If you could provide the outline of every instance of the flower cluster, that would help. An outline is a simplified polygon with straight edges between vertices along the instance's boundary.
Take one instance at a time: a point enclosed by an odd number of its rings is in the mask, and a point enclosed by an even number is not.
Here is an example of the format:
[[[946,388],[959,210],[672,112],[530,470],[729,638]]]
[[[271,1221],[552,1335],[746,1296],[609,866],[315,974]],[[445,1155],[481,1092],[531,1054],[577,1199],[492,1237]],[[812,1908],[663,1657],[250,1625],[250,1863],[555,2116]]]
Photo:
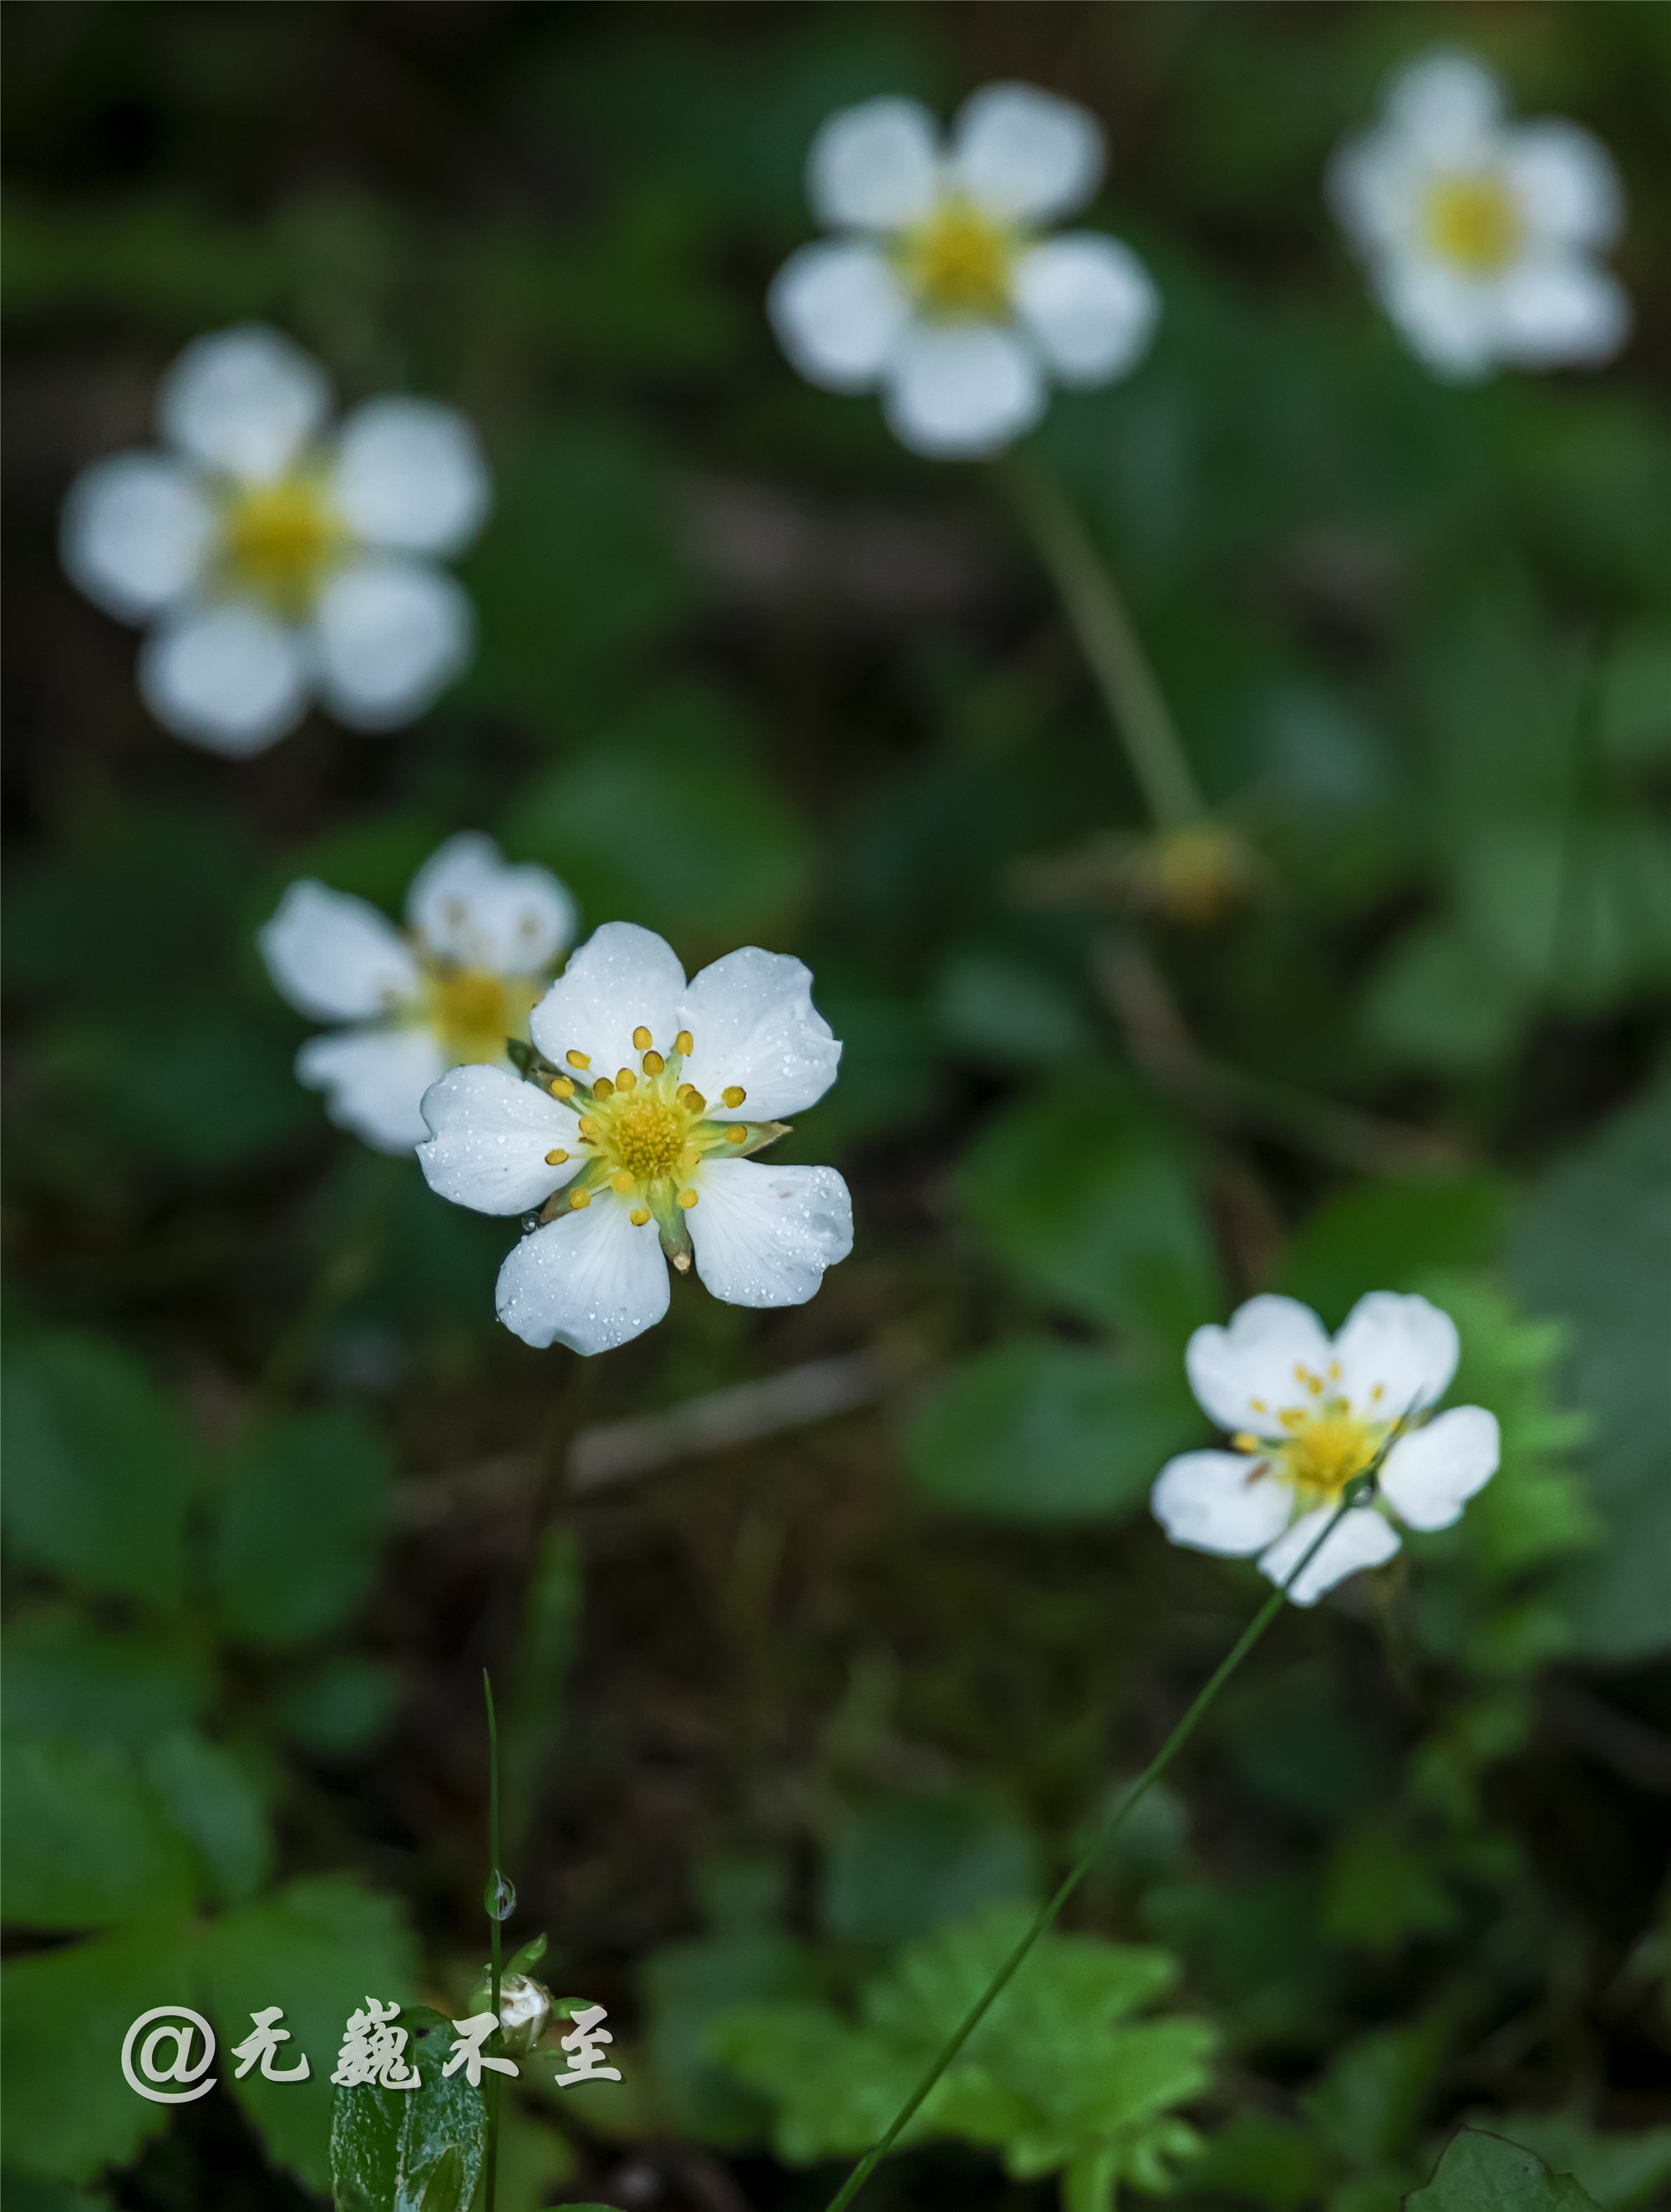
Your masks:
[[[532,1215],[535,1224],[503,1262],[495,1294],[499,1318],[528,1344],[594,1353],[629,1341],[660,1320],[670,1301],[667,1263],[695,1269],[711,1293],[730,1304],[767,1308],[804,1303],[852,1246],[851,1201],[843,1179],[830,1168],[757,1166],[750,1157],[786,1133],[781,1116],[811,1106],[833,1083],[842,1048],[811,1002],[811,975],[799,961],[750,946],[723,957],[690,980],[662,939],[629,922],[600,927],[533,1010],[528,1025],[539,1056],[521,1080],[496,1066],[460,1066],[435,1083],[422,1103],[431,1135],[417,1154],[429,1186],[447,1199],[490,1214]]]
[[[110,614],[151,629],[138,664],[141,691],[155,718],[179,735],[215,751],[241,757],[262,750],[296,724],[315,695],[340,721],[372,731],[396,727],[419,714],[468,662],[474,634],[470,601],[436,561],[460,551],[477,532],[490,504],[488,473],[472,428],[454,410],[421,398],[388,396],[361,406],[326,438],[331,392],[324,371],[287,338],[266,327],[247,326],[195,340],[166,374],[158,394],[157,424],[167,451],[118,454],[89,466],[70,489],[62,522],[62,556],[73,581]]]
[[[259,936],[260,950],[275,987],[298,1010],[322,1022],[345,1025],[305,1042],[295,1064],[299,1080],[325,1093],[331,1118],[380,1151],[409,1152],[428,1135],[420,1104],[429,1086],[450,1066],[485,1062],[508,1067],[507,1042],[526,1037],[528,1012],[545,988],[552,965],[574,936],[576,910],[566,888],[544,868],[507,866],[489,837],[466,832],[447,842],[422,868],[409,889],[404,934],[370,903],[307,878],[293,884]]]
[[[799,250],[777,274],[768,306],[789,359],[811,381],[837,391],[883,390],[889,427],[907,447],[933,458],[972,458],[994,453],[1032,427],[1044,411],[1048,380],[1079,386],[1103,384],[1129,371],[1145,351],[1158,314],[1158,294],[1140,263],[1119,240],[1090,231],[1045,239],[1040,228],[1086,204],[1102,176],[1103,149],[1097,121],[1079,106],[1023,84],[993,84],[966,101],[945,149],[932,114],[911,100],[885,96],[836,113],[821,127],[809,155],[806,186],[815,215],[842,235]]]
[[[1619,179],[1607,153],[1591,135],[1565,119],[1511,123],[1497,79],[1467,55],[1437,52],[1408,65],[1390,82],[1381,122],[1340,149],[1329,173],[1329,191],[1341,223],[1367,265],[1383,303],[1417,353],[1435,371],[1453,378],[1479,377],[1498,363],[1533,368],[1604,361],[1618,351],[1629,329],[1630,305],[1619,283],[1593,257],[1616,240],[1623,216]]]
[[[1228,1327],[1200,1328],[1189,1342],[1186,1365],[1196,1398],[1212,1420],[1231,1433],[1232,1449],[1189,1451],[1169,1461],[1153,1487],[1152,1510],[1174,1542],[1212,1553],[1257,1556],[1261,1572],[1279,1583],[1301,1567],[1286,1594],[1308,1606],[1347,1576],[1388,1559],[1401,1544],[1388,1512],[1413,1530],[1449,1528],[1499,1463],[1498,1421],[1483,1407],[1460,1407],[1425,1419],[1449,1386],[1458,1360],[1458,1334],[1450,1317],[1420,1297],[1376,1291],[1359,1300],[1333,1340],[1313,1310],[1291,1298],[1261,1295],[1241,1307]],[[1310,1559],[1306,1557],[1356,1480],[1373,1471],[1375,1498],[1350,1504]]]

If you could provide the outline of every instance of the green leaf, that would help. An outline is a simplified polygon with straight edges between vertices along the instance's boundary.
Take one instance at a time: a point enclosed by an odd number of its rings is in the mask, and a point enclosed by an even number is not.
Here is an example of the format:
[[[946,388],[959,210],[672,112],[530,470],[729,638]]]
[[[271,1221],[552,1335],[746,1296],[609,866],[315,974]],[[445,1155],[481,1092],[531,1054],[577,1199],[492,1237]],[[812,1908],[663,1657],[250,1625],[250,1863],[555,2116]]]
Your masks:
[[[1604,2212],[1645,2212],[1671,2189],[1671,2126],[1634,2131],[1595,2130],[1577,2113],[1556,2112],[1471,2114],[1469,2124],[1537,2154],[1559,2173],[1570,2173],[1587,2189]]]
[[[995,1900],[1036,1899],[1039,1877],[1036,1848],[1027,1830],[993,1798],[978,1790],[954,1788],[880,1799],[847,1817],[832,1837],[823,1864],[821,1913],[825,1929],[841,1941],[893,1945],[967,1916]]]
[[[1312,1212],[1285,1254],[1271,1288],[1310,1304],[1333,1331],[1358,1297],[1375,1290],[1409,1290],[1418,1274],[1434,1268],[1473,1268],[1494,1259],[1507,1231],[1511,1193],[1504,1178],[1484,1170],[1418,1181],[1360,1183],[1334,1195]]]
[[[909,1419],[904,1440],[907,1468],[919,1489],[946,1507],[1004,1522],[1057,1525],[1121,1522],[1140,1509],[1165,1458],[1198,1439],[1201,1425],[1178,1369],[1152,1373],[1085,1346],[1022,1337],[997,1346],[952,1367],[932,1389]]]
[[[626,915],[683,941],[694,938],[720,951],[740,937],[781,932],[811,890],[811,843],[806,827],[756,763],[754,740],[738,708],[720,692],[690,684],[662,691],[598,732],[589,748],[536,785],[506,820],[507,849],[552,867],[572,886],[585,914],[598,922]]]
[[[82,2181],[94,2179],[106,2165],[125,2166],[169,2124],[167,2110],[134,2094],[120,2071],[120,2054],[129,2027],[141,2014],[160,2004],[196,2003],[191,1929],[165,1922],[148,1923],[86,1942],[10,1959],[0,1972],[8,2160],[32,2172]]]
[[[135,1751],[196,1720],[208,1700],[208,1672],[197,1655],[151,1636],[96,1628],[72,1607],[59,1604],[21,1615],[5,1632],[0,1675],[6,1724]]]
[[[1513,1049],[1530,1015],[1526,988],[1496,964],[1451,922],[1437,921],[1419,923],[1398,938],[1368,984],[1361,1002],[1361,1020],[1369,1042],[1395,1064],[1449,1076],[1469,1074],[1502,1060]]]
[[[0,2172],[0,2198],[11,2212],[113,2212],[112,2201],[101,2191],[95,2193],[63,2181],[30,2175],[9,2166]]]
[[[1188,1165],[1176,1141],[1141,1103],[1114,1080],[1087,1078],[1012,1104],[986,1127],[966,1154],[955,1181],[960,1209],[1002,1266],[1013,1270],[1034,1294],[1094,1321],[1111,1324],[1170,1347],[1219,1309],[1219,1283],[1212,1243]]]
[[[1588,1656],[1614,1662],[1638,1658],[1671,1647],[1671,1613],[1664,1597],[1671,1581],[1671,1363],[1665,1358],[1665,1285],[1671,1278],[1671,1083],[1662,1081],[1646,1096],[1614,1115],[1554,1168],[1528,1206],[1510,1245],[1510,1273],[1530,1310],[1564,1320],[1571,1345],[1566,1374],[1571,1396],[1591,1417],[1592,1439],[1587,1458],[1595,1503],[1606,1525],[1606,1544],[1572,1576],[1578,1648]]]
[[[1353,1825],[1342,1834],[1332,1853],[1325,1880],[1322,1924],[1334,1941],[1359,1946],[1373,1954],[1392,1953],[1414,1935],[1443,1933],[1455,1923],[1459,1909],[1442,1881],[1435,1852],[1424,1848],[1395,1821],[1373,1816]]]
[[[136,1917],[176,1913],[191,1905],[194,1887],[191,1855],[158,1798],[125,1754],[110,1747],[19,1731],[8,1735],[3,1752],[4,1912],[9,1923],[45,1929],[77,1929],[106,1926]]]
[[[1602,678],[1600,719],[1602,743],[1622,766],[1647,767],[1671,757],[1671,623],[1640,623],[1619,635],[1608,653]]]
[[[1452,2138],[1429,2185],[1405,2197],[1406,2212],[1600,2212],[1595,2199],[1573,2177],[1556,2174],[1533,2153],[1495,2136],[1465,2127]]]
[[[191,1839],[208,1874],[208,1890],[220,1901],[238,1904],[251,1896],[271,1874],[275,1849],[263,1795],[244,1765],[230,1752],[192,1730],[179,1729],[156,1741],[144,1757],[144,1772],[180,1831]]]
[[[273,1719],[285,1733],[311,1750],[326,1755],[349,1753],[366,1748],[386,1731],[400,1703],[401,1686],[398,1674],[390,1665],[351,1655],[326,1658],[288,1685],[274,1699]]]
[[[1268,2212],[1297,2212],[1317,2203],[1330,2172],[1329,2161],[1309,2131],[1294,2123],[1255,2109],[1237,2113],[1225,2127],[1210,2139],[1204,2158],[1190,2172],[1194,2189],[1252,2200]]]
[[[185,1515],[197,1464],[195,1447],[174,1407],[141,1364],[114,1346],[91,1336],[63,1334],[29,1338],[12,1348],[4,1408],[4,1524],[21,1559],[53,1571],[85,1592],[131,1598],[148,1607],[173,1611],[181,1597],[185,1566]]]
[[[1322,2140],[1351,2170],[1371,2169],[1398,2156],[1407,2147],[1445,2055],[1451,2028],[1442,2016],[1413,2025],[1372,2032],[1346,2045],[1330,2062],[1320,2083],[1303,2100]]]
[[[386,1516],[391,1454],[382,1436],[359,1413],[344,1407],[278,1417],[244,1443],[234,1456],[218,1506],[211,1553],[217,1611],[227,1632],[246,1642],[275,1646],[300,1643],[338,1626],[363,1598],[374,1581]]]
[[[458,2043],[451,2021],[425,2008],[414,2008],[402,2016],[410,2037],[404,2056],[419,2071],[420,2087],[406,2092],[365,2085],[335,2091],[330,2132],[330,2165],[337,2204],[365,2208],[365,2212],[469,2212],[487,2148],[487,2107],[482,2086],[472,2087],[463,2066],[448,2077],[444,2069]]]
[[[415,1949],[396,1900],[366,1891],[345,1875],[300,1879],[219,1920],[210,1931],[205,1961],[212,2016],[223,2051],[249,2035],[252,2013],[278,2003],[294,2041],[283,2048],[280,2063],[295,2051],[308,2055],[311,2077],[304,2082],[269,2082],[257,2070],[228,2084],[254,2124],[270,2156],[314,2190],[330,2187],[331,2075],[348,2017],[373,1994],[382,2002],[406,2002],[416,1978]]]

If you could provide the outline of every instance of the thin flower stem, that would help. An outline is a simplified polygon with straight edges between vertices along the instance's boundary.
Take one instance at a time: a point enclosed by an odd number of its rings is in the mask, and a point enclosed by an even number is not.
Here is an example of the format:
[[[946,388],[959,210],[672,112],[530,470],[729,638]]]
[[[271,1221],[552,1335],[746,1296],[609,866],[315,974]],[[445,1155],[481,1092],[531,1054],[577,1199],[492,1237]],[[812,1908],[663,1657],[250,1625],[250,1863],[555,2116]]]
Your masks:
[[[1135,1783],[1096,1832],[1079,1858],[940,2052],[884,2135],[857,2164],[827,2208],[827,2212],[846,2212],[1039,1941],[1052,1928],[1066,1903],[1138,1804],[1188,1741],[1223,1686],[1267,1630],[1286,1601],[1288,1593],[1349,1510],[1372,1490],[1379,1467],[1404,1425],[1403,1417],[1395,1425],[1373,1465],[1342,1493],[1339,1505],[1286,1577],[1269,1595]]]
[[[501,1923],[497,1909],[500,1877],[500,1777],[496,1714],[490,1678],[484,1668],[483,1676],[489,1739],[489,1840],[490,1868],[489,1892],[494,1904],[489,1908],[491,1954],[490,2003],[495,2023],[492,2034],[496,2043],[500,2036],[501,1981]],[[483,2212],[495,2212],[498,2145],[500,2122],[500,2075],[488,2069],[488,2130],[483,2192]]]
[[[1000,465],[1000,473],[1053,581],[1099,687],[1157,828],[1175,830],[1202,818],[1207,811],[1179,733],[1117,587],[1073,507],[1037,469],[1013,454]]]

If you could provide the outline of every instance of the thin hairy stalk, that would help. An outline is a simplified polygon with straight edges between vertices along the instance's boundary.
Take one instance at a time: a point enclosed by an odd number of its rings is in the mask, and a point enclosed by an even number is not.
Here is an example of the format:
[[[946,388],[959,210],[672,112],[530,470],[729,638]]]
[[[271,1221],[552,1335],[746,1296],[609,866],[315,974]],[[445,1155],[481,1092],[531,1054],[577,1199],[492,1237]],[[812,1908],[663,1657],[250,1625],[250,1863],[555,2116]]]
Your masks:
[[[1202,818],[1207,811],[1182,740],[1116,586],[1071,504],[1029,462],[1012,455],[1000,471],[1057,592],[1103,695],[1157,828],[1174,830]]]
[[[1344,1491],[1337,1507],[1284,1582],[1273,1591],[1133,1786],[1096,1832],[1080,1856],[938,2056],[882,2138],[859,2161],[827,2208],[827,2212],[846,2212],[1039,1941],[1054,1925],[1066,1905],[1143,1797],[1186,1743],[1225,1683],[1266,1632],[1286,1601],[1288,1593],[1350,1509],[1372,1492],[1380,1466],[1408,1419],[1407,1413],[1395,1423],[1373,1462]]]
[[[489,1739],[489,1842],[490,1869],[489,1884],[491,1955],[490,1975],[490,2003],[495,2023],[500,2021],[501,1985],[501,1920],[497,1908],[500,1881],[500,1777],[496,1714],[490,1677],[484,1668],[483,1676]],[[498,2148],[500,2124],[500,2075],[489,2069],[487,2075],[488,2127],[483,2195],[483,2212],[495,2212]],[[496,2024],[491,2033],[496,2045],[502,2033]]]

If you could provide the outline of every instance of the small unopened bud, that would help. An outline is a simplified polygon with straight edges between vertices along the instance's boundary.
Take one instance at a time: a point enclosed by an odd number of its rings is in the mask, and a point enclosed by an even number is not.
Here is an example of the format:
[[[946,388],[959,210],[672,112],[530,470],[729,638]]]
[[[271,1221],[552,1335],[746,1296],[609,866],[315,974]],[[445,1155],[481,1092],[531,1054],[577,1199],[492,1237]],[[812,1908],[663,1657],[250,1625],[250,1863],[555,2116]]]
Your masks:
[[[504,2052],[513,2058],[526,2056],[536,2049],[553,2007],[551,1994],[541,1983],[519,1973],[507,1972],[501,1978],[500,2013]]]

